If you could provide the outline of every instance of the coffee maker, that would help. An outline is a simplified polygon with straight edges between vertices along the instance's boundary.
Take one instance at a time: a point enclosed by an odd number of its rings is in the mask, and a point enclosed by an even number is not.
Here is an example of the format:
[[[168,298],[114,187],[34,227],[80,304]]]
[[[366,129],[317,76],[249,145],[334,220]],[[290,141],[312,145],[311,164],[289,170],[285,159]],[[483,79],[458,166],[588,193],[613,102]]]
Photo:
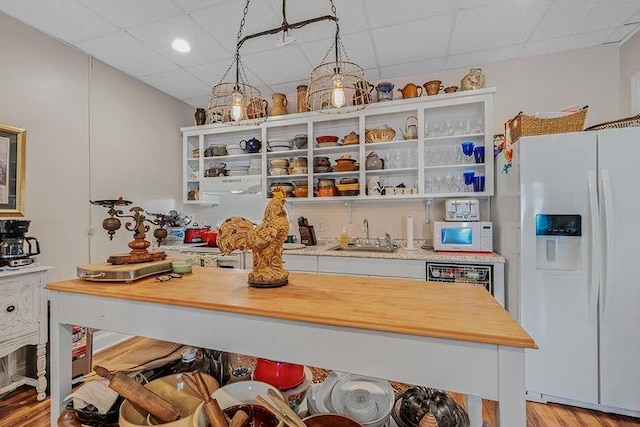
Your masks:
[[[39,242],[34,238],[25,236],[29,228],[30,220],[22,219],[5,219],[0,221],[0,266],[5,266],[16,267],[29,265],[35,262],[34,256],[40,254]]]

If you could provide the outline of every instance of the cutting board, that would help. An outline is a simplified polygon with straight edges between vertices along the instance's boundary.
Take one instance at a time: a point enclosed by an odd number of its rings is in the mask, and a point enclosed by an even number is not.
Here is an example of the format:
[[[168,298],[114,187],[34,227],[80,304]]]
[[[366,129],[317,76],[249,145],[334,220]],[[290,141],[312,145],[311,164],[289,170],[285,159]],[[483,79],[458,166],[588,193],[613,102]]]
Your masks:
[[[172,270],[171,260],[165,258],[165,260],[131,264],[115,265],[106,263],[102,264],[87,264],[77,266],[77,276],[84,280],[104,282],[129,282],[152,275]]]

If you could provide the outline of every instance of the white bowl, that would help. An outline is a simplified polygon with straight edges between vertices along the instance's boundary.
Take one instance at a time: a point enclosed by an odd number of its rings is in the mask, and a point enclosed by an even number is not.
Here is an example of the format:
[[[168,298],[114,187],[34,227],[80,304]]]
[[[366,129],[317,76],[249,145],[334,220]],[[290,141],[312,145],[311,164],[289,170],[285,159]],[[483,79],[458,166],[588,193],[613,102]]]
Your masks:
[[[228,147],[227,150],[228,155],[233,155],[246,154],[246,152],[240,148],[238,147]]]
[[[353,374],[349,374],[337,380],[330,393],[331,407],[335,412],[353,417],[357,419],[360,418],[365,427],[380,427],[384,425],[392,412],[395,401],[395,393],[389,381],[376,378]],[[366,410],[362,411],[358,416],[350,411],[358,412],[355,407],[348,408],[347,404],[349,396],[356,392],[361,393],[366,392],[374,403],[375,402],[376,413],[372,415]]]
[[[245,404],[261,405],[255,400],[258,395],[263,397],[268,401],[272,400],[268,396],[267,391],[270,389],[275,391],[278,395],[282,396],[281,392],[276,388],[266,383],[255,381],[241,381],[228,384],[220,388],[211,394],[212,399],[216,399],[221,409],[223,410],[230,407]],[[203,402],[195,410],[193,418],[193,427],[208,427],[209,425],[203,410]]]

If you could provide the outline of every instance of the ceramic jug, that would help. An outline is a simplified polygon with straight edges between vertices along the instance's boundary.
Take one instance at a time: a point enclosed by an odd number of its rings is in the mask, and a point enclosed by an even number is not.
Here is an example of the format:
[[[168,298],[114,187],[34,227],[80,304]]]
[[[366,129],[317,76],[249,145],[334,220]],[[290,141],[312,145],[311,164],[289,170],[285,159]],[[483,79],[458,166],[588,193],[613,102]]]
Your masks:
[[[307,104],[307,98],[306,100],[308,86],[304,85],[300,85],[296,87],[297,91],[297,112],[299,113],[306,112],[310,111],[310,110]]]
[[[380,82],[376,88],[377,92],[377,96],[378,102],[388,101],[393,99],[393,93],[394,85],[389,82]]]
[[[206,111],[204,108],[196,108],[196,111],[194,117],[195,117],[196,125],[200,126],[201,125],[205,125],[207,116]]]
[[[371,103],[372,98],[371,97],[371,93],[375,87],[371,84],[365,81],[358,81],[355,86],[356,88],[354,92],[353,99],[353,105],[365,105]]]
[[[423,91],[422,87],[416,85],[412,83],[407,83],[404,88],[397,90],[402,93],[403,99],[417,97],[421,96]]]
[[[471,68],[469,73],[462,78],[460,88],[461,91],[469,90],[480,89],[485,87],[485,77],[480,68]]]
[[[250,119],[255,119],[263,117],[266,117],[267,113],[268,103],[266,100],[259,98],[254,98],[250,100],[247,106],[247,117]]]
[[[287,114],[287,108],[288,102],[285,94],[279,93],[273,93],[272,96],[273,103],[270,112],[270,116],[284,115]]]

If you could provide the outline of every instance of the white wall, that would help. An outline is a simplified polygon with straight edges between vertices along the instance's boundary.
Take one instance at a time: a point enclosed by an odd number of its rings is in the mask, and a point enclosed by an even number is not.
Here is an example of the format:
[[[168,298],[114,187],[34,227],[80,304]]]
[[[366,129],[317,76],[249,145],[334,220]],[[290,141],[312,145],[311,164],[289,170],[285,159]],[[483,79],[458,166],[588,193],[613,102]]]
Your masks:
[[[633,114],[631,107],[632,78],[640,79],[640,30],[621,47],[620,70],[621,79],[620,84],[620,105],[621,117],[628,117]],[[634,113],[638,114],[640,111]]]
[[[32,220],[29,234],[41,241],[40,263],[55,266],[49,276],[51,281],[76,277],[75,265],[91,262],[104,262],[107,254],[129,251],[126,244],[132,238],[132,233],[119,231],[114,242],[109,242],[100,224],[106,213],[103,208],[91,207],[89,199],[123,196],[148,209],[170,209],[182,198],[180,179],[181,159],[179,127],[193,125],[193,108],[97,61],[93,61],[93,69],[89,56],[63,43],[0,13],[0,51],[4,55],[0,71],[0,123],[27,129],[26,153],[26,217]],[[90,243],[87,233],[93,219],[97,233]],[[90,245],[94,256],[89,258]]]

